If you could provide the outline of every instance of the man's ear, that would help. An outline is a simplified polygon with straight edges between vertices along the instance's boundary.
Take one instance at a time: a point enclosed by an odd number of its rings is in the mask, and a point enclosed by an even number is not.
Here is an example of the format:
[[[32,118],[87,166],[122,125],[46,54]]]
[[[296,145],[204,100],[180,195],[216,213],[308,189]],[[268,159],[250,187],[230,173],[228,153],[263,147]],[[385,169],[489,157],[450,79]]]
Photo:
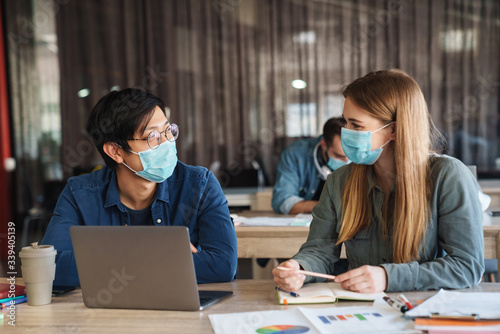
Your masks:
[[[323,137],[320,141],[320,143],[322,150],[323,153],[327,151],[327,147],[326,142]]]
[[[396,138],[396,127],[397,129],[396,124],[398,124],[394,121],[390,126],[391,131],[390,138],[391,140],[395,140]]]
[[[103,144],[103,151],[112,159],[118,164],[121,164],[124,160],[122,154],[123,150],[115,143],[109,142],[107,142]]]

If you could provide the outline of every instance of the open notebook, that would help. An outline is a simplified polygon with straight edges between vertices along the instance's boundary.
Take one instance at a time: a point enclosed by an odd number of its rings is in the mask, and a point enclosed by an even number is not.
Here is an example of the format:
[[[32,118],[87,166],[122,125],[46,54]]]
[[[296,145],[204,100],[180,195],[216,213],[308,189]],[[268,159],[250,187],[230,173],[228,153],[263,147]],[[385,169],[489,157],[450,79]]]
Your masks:
[[[321,303],[335,303],[339,300],[368,301],[373,301],[376,299],[383,299],[381,298],[387,295],[383,292],[372,294],[365,294],[348,291],[342,288],[340,283],[327,282],[329,283],[310,283],[305,285],[297,291],[299,297],[292,297],[289,293],[277,290],[279,304],[298,304]]]

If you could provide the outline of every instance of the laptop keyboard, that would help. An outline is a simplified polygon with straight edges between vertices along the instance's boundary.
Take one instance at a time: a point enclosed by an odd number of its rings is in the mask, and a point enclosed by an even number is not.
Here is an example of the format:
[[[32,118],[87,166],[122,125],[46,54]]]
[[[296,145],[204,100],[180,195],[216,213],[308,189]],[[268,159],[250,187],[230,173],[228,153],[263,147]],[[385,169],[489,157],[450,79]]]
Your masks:
[[[232,291],[199,291],[199,297],[200,305],[202,308],[207,307],[217,302],[223,298],[227,296],[228,296],[232,295]]]
[[[219,298],[213,297],[201,297],[199,298],[200,300],[200,305],[203,306],[208,304],[217,299]]]

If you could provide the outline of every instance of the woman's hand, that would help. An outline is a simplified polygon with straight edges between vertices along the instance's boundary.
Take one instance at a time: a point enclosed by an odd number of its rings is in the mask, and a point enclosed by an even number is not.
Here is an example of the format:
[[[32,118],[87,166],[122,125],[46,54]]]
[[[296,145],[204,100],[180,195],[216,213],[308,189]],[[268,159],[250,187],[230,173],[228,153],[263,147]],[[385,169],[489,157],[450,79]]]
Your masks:
[[[384,267],[364,265],[364,266],[349,271],[336,277],[335,282],[342,283],[341,285],[344,289],[356,292],[365,293],[373,293],[385,291],[387,287],[387,275]]]
[[[198,251],[196,247],[191,243],[190,242],[191,252],[194,253],[198,253]]]
[[[305,279],[305,275],[299,273],[296,271],[300,270],[300,266],[298,262],[292,259],[282,263],[277,267],[272,270],[273,278],[276,284],[281,288],[285,290],[291,291],[295,291],[299,290],[302,286]],[[281,268],[287,268],[286,270],[280,269]]]

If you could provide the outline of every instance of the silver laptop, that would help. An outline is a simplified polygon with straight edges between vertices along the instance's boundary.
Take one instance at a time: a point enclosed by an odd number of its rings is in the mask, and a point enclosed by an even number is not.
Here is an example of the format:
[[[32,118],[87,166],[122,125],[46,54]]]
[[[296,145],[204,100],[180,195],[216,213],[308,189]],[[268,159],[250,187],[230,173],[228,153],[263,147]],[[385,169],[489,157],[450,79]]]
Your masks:
[[[88,308],[116,308],[195,311],[202,309],[233,293],[230,291],[198,291],[187,226],[71,226],[70,231],[84,303]]]

